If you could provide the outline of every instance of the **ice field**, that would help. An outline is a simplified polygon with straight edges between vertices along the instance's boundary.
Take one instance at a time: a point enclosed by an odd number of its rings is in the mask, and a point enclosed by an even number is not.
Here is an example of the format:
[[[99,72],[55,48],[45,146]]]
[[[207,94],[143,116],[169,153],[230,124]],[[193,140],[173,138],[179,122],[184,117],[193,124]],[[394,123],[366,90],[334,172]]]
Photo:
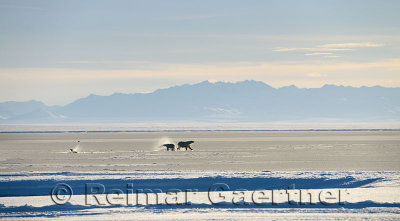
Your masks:
[[[37,133],[0,133],[0,218],[5,219],[40,220],[44,218],[81,220],[138,219],[269,219],[400,219],[400,131],[198,131],[184,132],[171,132]],[[176,143],[183,140],[194,140],[193,151],[168,151],[160,145],[166,143]]]

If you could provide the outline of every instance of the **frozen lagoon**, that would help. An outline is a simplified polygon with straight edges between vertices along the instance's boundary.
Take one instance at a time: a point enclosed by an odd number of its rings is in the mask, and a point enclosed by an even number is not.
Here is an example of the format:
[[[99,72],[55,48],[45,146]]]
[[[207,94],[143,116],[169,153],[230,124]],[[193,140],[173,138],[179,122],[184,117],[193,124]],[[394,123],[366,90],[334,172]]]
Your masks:
[[[2,172],[43,171],[62,172],[85,171],[121,171],[144,170],[201,170],[222,171],[226,170],[237,171],[262,171],[266,170],[279,171],[400,171],[400,131],[230,131],[200,131],[196,132],[167,132],[85,133],[28,133],[0,134],[0,167]],[[166,151],[161,145],[165,143],[176,143],[183,140],[194,140],[193,151]],[[71,154],[70,149],[74,147],[80,139],[80,149],[78,154]]]
[[[45,218],[85,220],[114,219],[246,219],[291,219],[295,218],[312,219],[400,219],[400,131],[199,131],[194,132],[65,133],[14,133],[0,134],[0,205],[0,217],[7,219],[41,219]],[[140,204],[126,205],[120,202],[115,205],[87,205],[85,199],[86,183],[104,185],[104,196],[114,189],[126,190],[126,184],[132,184],[135,190],[140,189],[161,190],[162,198],[169,189],[190,189],[195,195],[190,199],[191,204],[167,205]],[[54,186],[66,183],[74,192],[69,201],[62,205],[56,205],[49,194]],[[280,199],[275,206],[271,201],[261,205],[254,204],[251,194],[258,190],[283,191]],[[293,205],[288,202],[287,191],[314,191],[313,200],[315,204]],[[210,202],[208,195],[209,187],[217,183],[223,183],[229,186],[222,204],[216,205]],[[320,203],[320,193],[328,191],[334,193],[345,190],[350,193],[343,204],[334,203],[327,205]],[[172,142],[176,143],[181,140],[194,140],[193,151],[167,151],[159,146],[165,142]],[[243,201],[236,206],[232,200],[236,190],[245,190]],[[77,154],[70,153],[69,149],[73,148],[79,139],[81,144]],[[296,202],[298,198],[290,198]]]

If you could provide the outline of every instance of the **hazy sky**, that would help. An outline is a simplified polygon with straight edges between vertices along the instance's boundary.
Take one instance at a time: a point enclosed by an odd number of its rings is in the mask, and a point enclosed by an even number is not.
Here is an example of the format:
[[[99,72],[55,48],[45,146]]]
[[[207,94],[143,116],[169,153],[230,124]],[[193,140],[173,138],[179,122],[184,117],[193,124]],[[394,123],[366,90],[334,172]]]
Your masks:
[[[279,87],[293,84],[299,87],[319,87],[324,84],[359,85],[400,87],[400,1],[379,0],[373,1],[364,0],[306,1],[292,0],[261,1],[205,0],[159,1],[79,0],[75,1],[39,0],[0,0],[0,101],[37,99],[49,104],[64,104],[93,93],[103,95],[119,92],[125,93],[148,92],[158,88],[187,83],[194,83],[205,80],[220,81],[260,80],[274,87]]]

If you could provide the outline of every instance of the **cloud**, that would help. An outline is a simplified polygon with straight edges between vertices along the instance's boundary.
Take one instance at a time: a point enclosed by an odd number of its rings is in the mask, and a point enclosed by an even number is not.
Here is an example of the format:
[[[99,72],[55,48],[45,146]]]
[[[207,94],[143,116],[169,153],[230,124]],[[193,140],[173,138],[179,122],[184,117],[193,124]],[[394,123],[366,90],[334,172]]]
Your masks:
[[[385,46],[384,44],[376,43],[338,43],[336,44],[327,44],[321,45],[318,47],[327,48],[355,48],[376,47],[380,47]]]
[[[354,49],[348,48],[326,48],[315,47],[311,48],[277,48],[272,51],[281,52],[299,51],[323,51],[321,52],[328,51],[351,51]]]
[[[290,52],[294,51],[313,52],[311,53],[305,53],[304,56],[325,55],[330,55],[324,57],[329,58],[337,58],[341,56],[332,55],[334,54],[331,52],[348,51],[352,51],[356,49],[354,48],[363,48],[380,47],[384,46],[384,44],[378,43],[371,43],[367,42],[365,43],[343,43],[327,44],[319,45],[315,47],[303,48],[295,48],[297,47],[289,48],[276,48],[272,51],[279,52]]]
[[[151,63],[147,61],[143,61],[129,60],[123,61],[105,60],[72,60],[68,61],[63,61],[59,63],[70,64],[148,64]]]
[[[53,80],[70,81],[93,81],[101,79],[141,79],[164,78],[174,78],[179,79],[183,78],[210,79],[216,80],[237,78],[244,79],[254,78],[255,80],[259,76],[269,76],[279,78],[283,78],[293,76],[300,74],[333,72],[336,73],[347,72],[350,77],[352,71],[370,72],[374,70],[377,74],[391,72],[396,73],[395,77],[400,79],[398,73],[400,70],[400,58],[373,62],[312,62],[304,63],[303,61],[293,62],[234,62],[203,64],[155,63],[148,64],[154,68],[150,69],[99,69],[37,68],[15,68],[17,69],[6,68],[0,69],[0,77],[4,81],[11,79],[26,80],[32,79],[49,81]]]
[[[309,53],[303,54],[307,56],[322,55],[330,55],[334,53],[328,52],[314,52],[313,53]]]

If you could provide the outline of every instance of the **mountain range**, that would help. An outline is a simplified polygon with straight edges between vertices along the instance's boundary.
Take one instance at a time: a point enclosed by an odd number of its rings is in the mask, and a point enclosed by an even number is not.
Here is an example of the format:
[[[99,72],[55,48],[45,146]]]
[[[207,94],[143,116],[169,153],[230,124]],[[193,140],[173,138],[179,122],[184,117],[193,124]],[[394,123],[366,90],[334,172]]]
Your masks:
[[[186,84],[157,90],[151,93],[142,93],[128,94],[116,93],[108,96],[90,95],[63,106],[48,106],[39,101],[17,102],[13,101],[0,103],[0,123],[119,123],[152,122],[200,121],[211,122],[259,122],[282,121],[365,121],[369,122],[382,121],[400,121],[400,88],[390,88],[378,86],[370,87],[358,87],[326,85],[320,88],[298,88],[294,86],[289,86],[278,88],[274,88],[262,82],[256,81],[245,81],[234,83],[219,82],[213,83],[204,81],[196,84]]]

